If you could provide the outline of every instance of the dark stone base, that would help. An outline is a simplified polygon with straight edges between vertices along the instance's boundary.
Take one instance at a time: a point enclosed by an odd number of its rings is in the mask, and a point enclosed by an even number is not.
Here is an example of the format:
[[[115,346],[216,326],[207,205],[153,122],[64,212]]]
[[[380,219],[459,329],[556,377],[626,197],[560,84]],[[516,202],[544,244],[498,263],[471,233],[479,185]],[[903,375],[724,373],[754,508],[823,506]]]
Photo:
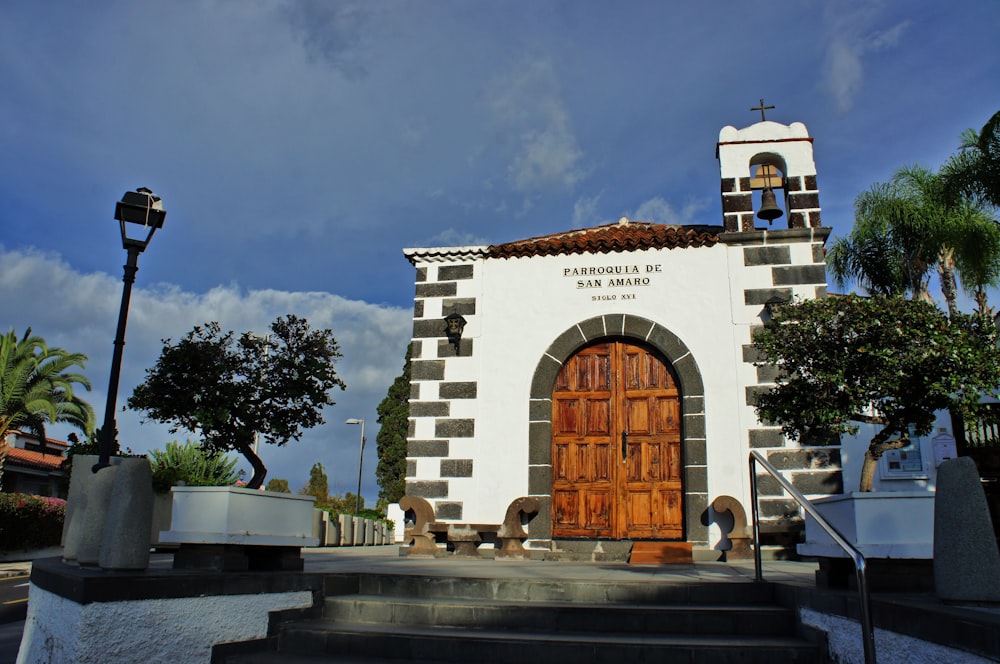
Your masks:
[[[40,588],[82,605],[97,602],[194,597],[214,595],[248,595],[289,592],[307,590],[312,591],[319,607],[323,576],[297,571],[245,572],[171,569],[170,555],[155,554],[152,559],[150,568],[142,571],[117,572],[66,564],[58,557],[35,560],[32,565],[31,582]]]
[[[933,561],[913,559],[866,559],[869,590],[877,592],[910,591],[934,591]],[[855,566],[851,560],[844,558],[819,558],[819,568],[816,572],[816,583],[818,587],[857,589]]]
[[[288,546],[257,546],[214,544],[193,544],[183,543],[174,554],[173,569],[225,571],[302,571],[304,566],[300,547]]]

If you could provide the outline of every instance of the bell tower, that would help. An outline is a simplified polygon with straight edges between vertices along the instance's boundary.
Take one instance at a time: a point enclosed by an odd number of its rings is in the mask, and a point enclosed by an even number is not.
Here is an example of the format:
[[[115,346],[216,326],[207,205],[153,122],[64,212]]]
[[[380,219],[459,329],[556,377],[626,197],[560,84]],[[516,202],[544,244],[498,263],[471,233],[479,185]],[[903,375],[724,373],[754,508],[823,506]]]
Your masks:
[[[724,232],[752,232],[759,229],[757,219],[767,223],[767,227],[784,215],[789,229],[821,226],[815,163],[811,139],[804,124],[797,122],[787,125],[765,120],[765,111],[775,107],[765,106],[762,99],[760,105],[750,110],[761,112],[761,121],[742,129],[726,126],[720,132],[716,153],[720,166]]]

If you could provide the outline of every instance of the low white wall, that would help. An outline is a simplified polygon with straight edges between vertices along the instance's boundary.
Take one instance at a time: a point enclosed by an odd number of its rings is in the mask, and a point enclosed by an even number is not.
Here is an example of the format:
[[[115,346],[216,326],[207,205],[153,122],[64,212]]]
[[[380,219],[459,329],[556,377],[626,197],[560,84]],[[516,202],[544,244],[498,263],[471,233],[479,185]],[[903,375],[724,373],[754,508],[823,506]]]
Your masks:
[[[312,606],[312,594],[308,591],[263,594],[98,602],[82,605],[30,584],[28,611],[17,664],[73,664],[81,662],[140,662],[144,664],[209,663],[213,644],[264,638],[267,634],[269,611]]]

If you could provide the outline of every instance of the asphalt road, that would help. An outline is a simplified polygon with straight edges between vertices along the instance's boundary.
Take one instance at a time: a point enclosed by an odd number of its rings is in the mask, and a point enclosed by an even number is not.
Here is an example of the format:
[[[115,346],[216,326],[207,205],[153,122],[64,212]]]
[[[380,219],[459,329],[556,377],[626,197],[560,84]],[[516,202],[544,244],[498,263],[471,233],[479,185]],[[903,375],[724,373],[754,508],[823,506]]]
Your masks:
[[[19,576],[0,578],[0,664],[15,664],[26,617],[29,579],[27,575]]]

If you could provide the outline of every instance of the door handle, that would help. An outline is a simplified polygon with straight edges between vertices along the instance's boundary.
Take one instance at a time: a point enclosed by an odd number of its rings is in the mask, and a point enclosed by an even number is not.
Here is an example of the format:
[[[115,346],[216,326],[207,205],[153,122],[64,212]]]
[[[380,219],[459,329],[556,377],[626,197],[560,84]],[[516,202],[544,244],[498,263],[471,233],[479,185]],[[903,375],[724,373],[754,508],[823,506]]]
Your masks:
[[[627,432],[623,430],[621,434],[621,454],[623,462],[627,460]]]

